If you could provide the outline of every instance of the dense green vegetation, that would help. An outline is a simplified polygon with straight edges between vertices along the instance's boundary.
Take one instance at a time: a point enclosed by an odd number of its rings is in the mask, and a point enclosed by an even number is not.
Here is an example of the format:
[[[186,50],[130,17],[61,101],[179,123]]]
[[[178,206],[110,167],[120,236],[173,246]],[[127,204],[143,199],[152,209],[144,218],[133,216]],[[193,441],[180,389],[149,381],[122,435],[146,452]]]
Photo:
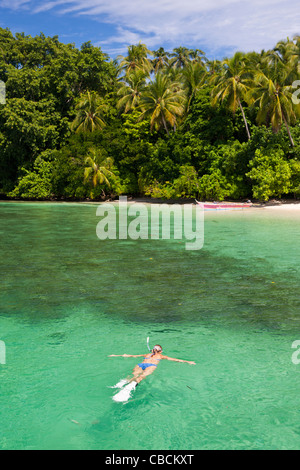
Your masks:
[[[280,42],[270,51],[246,53],[238,52],[232,57],[219,61],[209,61],[203,51],[179,47],[169,53],[162,48],[150,52],[144,44],[128,46],[128,54],[113,61],[98,48],[89,43],[83,44],[80,50],[73,45],[60,43],[57,37],[14,35],[8,30],[0,28],[0,79],[6,86],[6,104],[0,104],[0,194],[6,197],[32,199],[95,199],[122,194],[143,195],[166,198],[193,197],[218,200],[252,198],[267,200],[271,197],[300,197],[300,106],[297,91],[300,85],[300,54],[300,36]]]

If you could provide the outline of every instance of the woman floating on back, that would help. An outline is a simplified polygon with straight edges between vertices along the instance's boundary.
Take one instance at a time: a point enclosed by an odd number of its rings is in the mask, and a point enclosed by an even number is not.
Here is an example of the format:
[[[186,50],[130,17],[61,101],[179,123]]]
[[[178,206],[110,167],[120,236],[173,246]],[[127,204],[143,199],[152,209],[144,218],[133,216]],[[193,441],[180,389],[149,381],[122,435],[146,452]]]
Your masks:
[[[175,362],[187,363],[195,366],[195,362],[178,359],[169,357],[161,354],[163,351],[161,345],[155,345],[153,349],[149,354],[135,355],[130,355],[126,354],[120,355],[111,355],[108,357],[142,357],[145,359],[133,369],[133,376],[122,380],[112,388],[121,388],[125,385],[127,386],[112,398],[116,401],[127,401],[130,396],[130,392],[144,379],[155,371],[160,361],[164,359]]]

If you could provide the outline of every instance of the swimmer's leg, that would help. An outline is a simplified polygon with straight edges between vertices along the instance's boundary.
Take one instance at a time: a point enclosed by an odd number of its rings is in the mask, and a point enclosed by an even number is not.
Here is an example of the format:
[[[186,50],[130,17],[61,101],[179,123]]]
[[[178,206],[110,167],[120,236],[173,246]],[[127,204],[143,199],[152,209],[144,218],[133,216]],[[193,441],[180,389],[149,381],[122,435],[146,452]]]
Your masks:
[[[127,376],[127,378],[126,379],[122,379],[114,386],[109,388],[121,388],[125,385],[128,384],[133,381],[136,381],[140,374],[141,375],[143,371],[139,366],[136,366],[133,370],[133,371],[132,375]]]
[[[148,367],[145,371],[141,371],[143,372],[136,378],[131,380],[135,380],[137,383],[138,384],[144,379],[148,376],[152,374],[156,369],[156,367],[154,366],[150,366],[152,367]]]
[[[113,400],[117,402],[123,402],[128,401],[131,396],[131,393],[142,380],[153,373],[156,368],[156,366],[152,366],[148,367],[144,372],[139,366],[136,366],[133,372],[134,372],[134,376],[130,381],[118,394],[113,397]]]
[[[143,374],[143,370],[137,365],[133,370],[133,376],[130,380],[130,381],[135,380],[142,374]]]

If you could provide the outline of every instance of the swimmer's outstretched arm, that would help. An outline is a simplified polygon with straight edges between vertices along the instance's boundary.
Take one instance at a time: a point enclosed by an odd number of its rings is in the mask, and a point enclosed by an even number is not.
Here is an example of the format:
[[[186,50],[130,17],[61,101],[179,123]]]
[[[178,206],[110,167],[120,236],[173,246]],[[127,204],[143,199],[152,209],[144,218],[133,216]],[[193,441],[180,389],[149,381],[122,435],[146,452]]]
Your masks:
[[[171,358],[167,356],[162,356],[162,359],[166,359],[167,360],[176,362],[187,363],[192,365],[196,365],[197,364],[193,361],[190,361],[182,360],[174,358]]]
[[[107,357],[146,357],[147,355],[148,354],[136,355],[132,355],[125,354],[121,355],[110,355]]]

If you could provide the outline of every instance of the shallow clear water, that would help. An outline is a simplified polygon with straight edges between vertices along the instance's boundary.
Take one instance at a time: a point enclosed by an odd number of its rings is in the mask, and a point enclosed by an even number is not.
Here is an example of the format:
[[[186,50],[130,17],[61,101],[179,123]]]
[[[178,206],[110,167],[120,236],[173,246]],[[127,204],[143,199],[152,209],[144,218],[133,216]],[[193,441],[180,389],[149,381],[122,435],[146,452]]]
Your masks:
[[[300,216],[298,210],[291,214],[259,210],[236,212],[205,213],[205,244],[201,251],[186,251],[182,241],[99,241],[96,236],[96,206],[74,204],[0,203],[0,265],[1,279],[0,302],[0,339],[6,343],[7,363],[0,366],[0,449],[192,449],[300,449],[300,365],[292,363],[292,342],[300,340],[299,247]],[[114,390],[108,388],[130,372],[138,360],[131,358],[107,358],[109,354],[142,354],[147,352],[146,339],[148,335],[152,344],[162,344],[166,355],[196,361],[196,366],[163,361],[152,376],[141,383],[127,404],[113,403]]]

